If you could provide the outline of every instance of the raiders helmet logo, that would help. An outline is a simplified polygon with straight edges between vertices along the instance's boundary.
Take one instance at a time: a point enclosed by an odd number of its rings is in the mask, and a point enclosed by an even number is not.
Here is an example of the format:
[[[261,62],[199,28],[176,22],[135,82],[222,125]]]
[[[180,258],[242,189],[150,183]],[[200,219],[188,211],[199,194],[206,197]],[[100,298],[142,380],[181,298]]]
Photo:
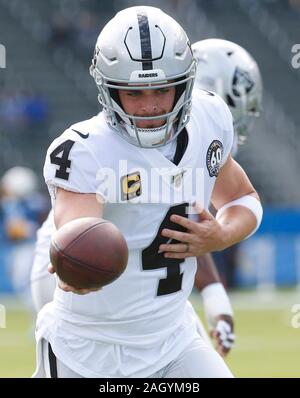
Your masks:
[[[235,96],[240,97],[243,93],[244,92],[248,94],[253,87],[254,83],[249,73],[237,67],[235,70],[232,83],[232,90]]]
[[[206,157],[206,163],[207,167],[210,177],[217,177],[219,173],[221,163],[223,156],[223,145],[220,141],[216,140],[214,140],[209,146]]]

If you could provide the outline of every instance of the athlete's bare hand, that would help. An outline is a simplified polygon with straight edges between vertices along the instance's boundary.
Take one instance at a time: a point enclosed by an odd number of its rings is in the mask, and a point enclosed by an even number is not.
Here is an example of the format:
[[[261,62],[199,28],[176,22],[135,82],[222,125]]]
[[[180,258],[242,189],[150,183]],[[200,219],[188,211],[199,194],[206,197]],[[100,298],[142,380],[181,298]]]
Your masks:
[[[162,236],[179,241],[181,243],[171,244],[161,244],[159,247],[159,252],[164,252],[164,256],[168,258],[176,258],[181,259],[189,257],[197,257],[209,252],[223,250],[226,246],[226,227],[218,222],[208,211],[196,205],[194,206],[199,216],[199,221],[196,222],[178,215],[172,215],[170,219],[175,223],[186,228],[187,232],[183,232],[167,229],[163,229],[161,233]]]
[[[58,284],[59,288],[60,288],[66,292],[71,292],[79,295],[83,295],[100,290],[102,290],[98,288],[84,289],[73,288],[75,287],[69,285],[63,281],[59,278],[58,279]],[[48,268],[48,272],[52,274],[56,273],[55,272],[55,270],[52,264],[50,263],[49,262]]]

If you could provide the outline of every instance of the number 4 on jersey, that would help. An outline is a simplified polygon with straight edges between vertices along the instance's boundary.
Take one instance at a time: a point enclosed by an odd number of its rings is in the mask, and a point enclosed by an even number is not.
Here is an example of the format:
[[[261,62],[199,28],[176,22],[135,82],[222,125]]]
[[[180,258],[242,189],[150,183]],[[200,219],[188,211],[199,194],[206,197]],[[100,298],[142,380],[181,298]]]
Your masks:
[[[142,251],[142,264],[143,270],[148,271],[162,268],[166,268],[167,272],[166,278],[159,280],[157,292],[157,296],[167,295],[181,290],[182,284],[183,273],[180,272],[180,264],[186,260],[182,259],[165,258],[162,252],[160,255],[158,252],[160,244],[170,243],[174,244],[179,243],[176,239],[168,243],[168,238],[162,236],[161,232],[164,228],[171,229],[183,232],[187,232],[185,228],[177,224],[173,223],[170,219],[171,215],[176,214],[186,218],[187,216],[186,208],[188,207],[188,203],[184,203],[179,205],[171,207],[165,217],[160,226],[157,234],[152,243]]]
[[[71,167],[71,161],[69,158],[69,154],[71,149],[75,142],[71,140],[67,140],[61,144],[56,148],[53,151],[50,155],[50,160],[52,164],[55,164],[59,166],[59,167],[56,171],[55,177],[66,180],[68,180],[69,176],[69,172],[66,170]]]

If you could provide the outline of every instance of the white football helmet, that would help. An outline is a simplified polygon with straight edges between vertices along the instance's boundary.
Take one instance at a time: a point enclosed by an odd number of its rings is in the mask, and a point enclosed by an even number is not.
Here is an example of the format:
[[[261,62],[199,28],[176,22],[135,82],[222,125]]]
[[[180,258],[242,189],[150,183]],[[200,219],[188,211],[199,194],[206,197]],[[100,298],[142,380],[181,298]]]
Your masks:
[[[218,39],[209,39],[197,42],[192,45],[193,52],[197,62],[197,69],[195,83],[195,87],[215,92],[222,97],[230,109],[233,116],[235,131],[238,139],[238,143],[242,143],[245,139],[249,126],[250,120],[253,120],[253,116],[259,116],[262,102],[262,81],[260,72],[257,64],[251,55],[242,47],[230,41]]]
[[[196,62],[193,56],[189,40],[185,32],[177,22],[158,8],[142,6],[128,8],[118,12],[114,18],[108,22],[98,37],[90,71],[99,90],[98,100],[103,107],[107,122],[124,138],[132,144],[145,148],[160,147],[174,139],[188,122],[190,113],[192,91],[196,67]],[[140,120],[147,120],[162,119],[161,115],[148,117],[129,115],[124,112],[119,99],[118,90],[124,89],[141,90],[153,89],[155,84],[155,89],[176,86],[176,95],[172,111],[164,115],[167,122],[161,127],[153,128],[138,128],[136,122]]]
[[[16,167],[11,168],[5,172],[1,179],[0,184],[6,195],[19,199],[23,199],[27,196],[31,194],[37,189],[38,185],[38,180],[37,176],[34,171],[29,168],[16,166]]]

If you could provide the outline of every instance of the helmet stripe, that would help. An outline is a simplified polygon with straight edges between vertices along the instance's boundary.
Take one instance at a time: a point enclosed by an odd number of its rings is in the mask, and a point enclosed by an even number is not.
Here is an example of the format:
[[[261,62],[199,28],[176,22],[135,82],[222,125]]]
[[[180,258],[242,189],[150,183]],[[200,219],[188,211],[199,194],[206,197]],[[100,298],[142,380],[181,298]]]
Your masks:
[[[139,10],[137,13],[140,35],[142,60],[142,66],[143,70],[149,70],[153,69],[152,54],[151,42],[149,25],[147,13],[145,11]]]

